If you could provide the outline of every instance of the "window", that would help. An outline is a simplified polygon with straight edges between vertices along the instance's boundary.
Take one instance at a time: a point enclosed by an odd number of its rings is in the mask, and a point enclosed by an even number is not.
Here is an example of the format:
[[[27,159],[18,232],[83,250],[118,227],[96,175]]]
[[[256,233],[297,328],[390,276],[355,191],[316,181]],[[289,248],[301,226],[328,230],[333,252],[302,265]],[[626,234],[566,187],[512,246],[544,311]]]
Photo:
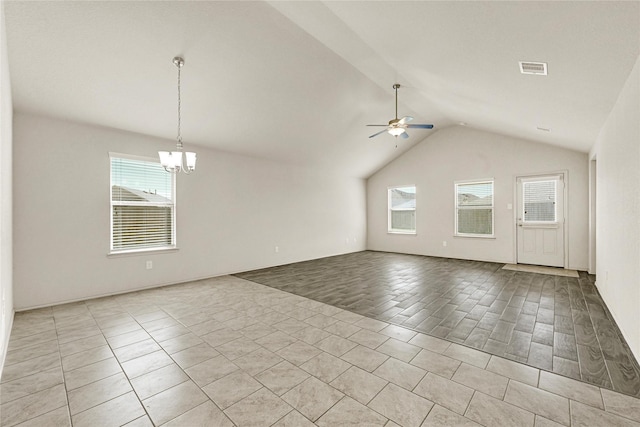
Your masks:
[[[523,182],[524,212],[524,222],[556,222],[556,180],[546,180],[544,181],[539,181]]]
[[[166,172],[158,162],[152,159],[110,153],[111,179],[111,253],[128,252],[140,250],[149,250],[175,248],[175,175]]]
[[[455,221],[456,227],[455,232],[455,236],[485,237],[493,237],[494,214],[493,209],[494,205],[493,198],[493,180],[482,181],[458,183],[455,184],[456,200],[456,216]]]
[[[406,186],[404,187],[394,187],[388,189],[388,232],[393,233],[399,233],[416,234],[416,186]]]

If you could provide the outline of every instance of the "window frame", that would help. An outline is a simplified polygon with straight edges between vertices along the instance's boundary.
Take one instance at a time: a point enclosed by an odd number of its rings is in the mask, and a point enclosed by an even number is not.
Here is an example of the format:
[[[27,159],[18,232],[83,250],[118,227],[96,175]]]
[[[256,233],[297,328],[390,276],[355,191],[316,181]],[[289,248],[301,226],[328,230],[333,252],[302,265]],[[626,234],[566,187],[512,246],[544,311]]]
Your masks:
[[[387,234],[417,235],[417,208],[418,207],[417,200],[417,187],[414,183],[409,185],[396,185],[387,187],[387,213],[388,221]],[[413,209],[396,209],[396,211],[413,211],[415,220],[414,226],[413,230],[408,230],[392,229],[392,212],[393,210],[391,206],[391,191],[395,189],[405,188],[412,187],[415,191],[415,197],[416,207]]]
[[[485,179],[454,181],[454,237],[485,238],[491,239],[495,238],[495,182],[494,178],[489,178]],[[458,221],[458,213],[459,209],[468,210],[487,209],[491,209],[491,234],[463,233],[459,232]],[[492,193],[491,206],[467,206],[460,207],[458,204],[458,187],[464,185],[472,185],[474,184],[491,184]]]
[[[113,237],[114,227],[114,206],[145,206],[145,204],[140,202],[131,204],[123,203],[114,204],[113,197],[113,170],[112,159],[122,159],[152,163],[156,164],[161,167],[159,159],[150,157],[127,154],[123,153],[109,152],[109,207],[110,211],[109,248],[108,256],[134,255],[148,253],[174,251],[178,250],[177,243],[177,233],[176,228],[177,224],[176,179],[176,174],[166,173],[171,175],[171,198],[172,204],[170,205],[172,213],[171,218],[171,244],[162,246],[119,249],[114,249],[114,241]],[[147,206],[154,206],[150,202]],[[161,206],[168,206],[164,204]]]

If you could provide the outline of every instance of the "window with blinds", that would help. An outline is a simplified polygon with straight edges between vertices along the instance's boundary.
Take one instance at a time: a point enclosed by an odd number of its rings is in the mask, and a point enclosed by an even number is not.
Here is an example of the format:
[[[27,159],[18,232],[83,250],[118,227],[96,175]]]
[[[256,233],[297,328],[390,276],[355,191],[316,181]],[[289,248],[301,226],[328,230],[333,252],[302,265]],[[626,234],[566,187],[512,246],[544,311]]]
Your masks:
[[[111,177],[111,252],[121,252],[151,249],[175,248],[175,175],[166,172],[158,161],[111,153],[110,157]]]
[[[494,221],[494,188],[493,181],[481,181],[475,182],[455,183],[456,209],[455,228],[455,235],[459,236],[480,237],[493,237]]]
[[[416,230],[416,186],[407,186],[405,187],[394,187],[388,189],[388,232],[393,233],[404,233],[415,234]]]
[[[523,182],[524,214],[524,222],[556,222],[556,180],[549,180],[543,181]]]

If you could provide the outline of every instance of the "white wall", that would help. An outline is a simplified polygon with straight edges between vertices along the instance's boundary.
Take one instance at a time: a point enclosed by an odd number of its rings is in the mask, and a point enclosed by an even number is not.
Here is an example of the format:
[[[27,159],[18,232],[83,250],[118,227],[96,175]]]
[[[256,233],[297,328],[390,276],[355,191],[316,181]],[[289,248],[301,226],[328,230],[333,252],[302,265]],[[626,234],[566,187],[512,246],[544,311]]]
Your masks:
[[[588,159],[587,154],[458,126],[440,130],[370,177],[367,184],[368,248],[374,250],[509,263],[515,262],[515,179],[517,175],[540,174],[564,170],[568,171],[568,205],[569,269],[587,270],[588,263]],[[454,182],[461,180],[485,179],[494,177],[495,239],[454,237]],[[417,185],[417,235],[387,234],[387,187],[409,184]],[[508,210],[507,204],[512,204],[514,209]],[[443,248],[443,241],[447,241],[447,246]]]
[[[640,361],[640,324],[638,320],[638,310],[640,306],[640,108],[640,57],[639,57],[591,152],[591,157],[596,159],[596,255],[597,287],[611,312],[636,358]]]
[[[13,318],[13,293],[12,240],[12,103],[4,20],[4,4],[3,1],[0,5],[0,372],[1,374]]]
[[[366,235],[366,187],[363,179],[331,176],[282,164],[192,146],[198,154],[198,169],[194,175],[179,175],[177,186],[177,240],[179,251],[170,253],[109,257],[109,151],[154,157],[160,148],[171,148],[175,142],[115,130],[16,113],[14,117],[14,276],[15,308],[22,309],[230,273],[350,252],[364,250]],[[153,270],[145,270],[146,260],[153,260]]]

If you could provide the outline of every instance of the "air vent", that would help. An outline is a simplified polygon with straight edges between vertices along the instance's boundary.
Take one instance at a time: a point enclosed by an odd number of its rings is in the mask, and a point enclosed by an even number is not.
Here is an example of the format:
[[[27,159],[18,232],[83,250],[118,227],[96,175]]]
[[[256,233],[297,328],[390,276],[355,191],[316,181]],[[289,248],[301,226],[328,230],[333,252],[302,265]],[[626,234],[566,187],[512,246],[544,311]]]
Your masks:
[[[520,61],[519,63],[521,74],[547,75],[547,63],[539,62],[526,62]]]

